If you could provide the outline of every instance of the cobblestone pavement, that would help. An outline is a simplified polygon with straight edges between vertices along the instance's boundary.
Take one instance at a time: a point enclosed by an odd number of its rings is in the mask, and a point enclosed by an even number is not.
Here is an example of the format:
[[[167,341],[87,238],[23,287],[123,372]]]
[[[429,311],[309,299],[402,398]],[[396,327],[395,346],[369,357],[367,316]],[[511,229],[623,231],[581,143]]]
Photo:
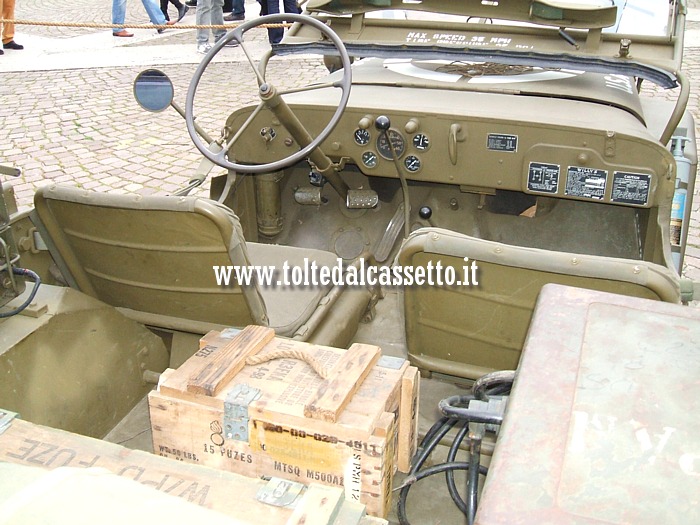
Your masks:
[[[20,206],[30,205],[35,188],[54,182],[74,182],[87,189],[145,193],[167,193],[181,188],[195,171],[202,158],[191,143],[181,117],[171,110],[156,114],[145,112],[133,99],[132,84],[136,75],[147,66],[160,67],[174,82],[176,100],[183,104],[189,81],[201,56],[195,53],[194,29],[170,29],[159,36],[154,29],[136,29],[134,39],[114,39],[108,29],[70,28],[17,25],[16,40],[27,45],[24,51],[7,51],[0,61],[2,103],[0,107],[0,163],[22,168],[22,176],[12,181]],[[250,68],[239,49],[223,49],[220,61],[211,65],[211,71],[198,92],[198,122],[212,134],[217,133],[225,115],[235,108],[256,100],[256,89]],[[16,19],[109,24],[111,13],[111,1],[77,0],[59,3],[54,0],[30,0],[17,3]],[[323,74],[325,70],[319,58],[287,59],[272,64],[270,70],[284,86],[300,85]],[[684,68],[692,86],[688,109],[700,123],[700,38],[688,38]],[[700,199],[696,188],[684,274],[700,282]],[[129,0],[126,24],[147,24],[148,19],[140,1]],[[700,0],[692,0],[688,26],[689,34],[700,36]],[[249,32],[250,41],[260,46],[266,46],[266,34],[264,28]],[[247,0],[247,18],[257,17],[259,10],[256,0]],[[22,57],[42,59],[42,71],[21,63]],[[647,90],[654,96],[676,99],[677,91]],[[182,23],[194,24],[194,9],[190,11]],[[84,56],[93,66],[86,68],[79,60]],[[43,48],[42,57],[35,54],[38,46]]]
[[[17,25],[16,39],[28,48],[20,52],[7,52],[3,59],[11,53],[31,53],[27,41],[46,45],[45,39],[67,39],[103,46],[104,36],[112,47],[103,49],[105,62],[125,45],[148,57],[156,46],[167,47],[177,63],[179,56],[185,63],[163,65],[147,58],[136,65],[123,64],[85,69],[77,63],[66,69],[45,71],[22,71],[3,73],[3,103],[0,108],[0,163],[21,167],[22,176],[12,182],[19,205],[29,205],[37,187],[55,182],[75,182],[86,189],[148,193],[167,193],[183,187],[197,168],[202,157],[192,144],[182,118],[172,109],[156,114],[146,112],[136,102],[133,95],[133,81],[146,63],[164,70],[174,83],[176,102],[183,106],[190,79],[202,55],[195,53],[195,30],[168,29],[161,37],[152,29],[134,29],[134,39],[114,39],[109,29],[63,28]],[[233,109],[257,100],[257,89],[251,68],[239,49],[223,49],[223,61],[212,64],[197,92],[197,120],[210,134],[217,135],[226,115]],[[18,3],[16,15],[17,20],[45,20],[110,23],[110,3],[84,0],[61,6],[58,13],[54,1]],[[320,59],[287,59],[271,63],[267,73],[281,88],[299,85],[327,73]],[[141,2],[131,0],[128,4],[126,24],[145,24],[148,20]],[[245,36],[256,48],[267,47],[266,29],[254,29]],[[255,18],[260,11],[255,0],[247,2],[247,18]],[[182,22],[193,24],[195,9],[191,10]],[[64,53],[55,52],[56,60],[65,60]],[[52,6],[50,13],[43,4]]]

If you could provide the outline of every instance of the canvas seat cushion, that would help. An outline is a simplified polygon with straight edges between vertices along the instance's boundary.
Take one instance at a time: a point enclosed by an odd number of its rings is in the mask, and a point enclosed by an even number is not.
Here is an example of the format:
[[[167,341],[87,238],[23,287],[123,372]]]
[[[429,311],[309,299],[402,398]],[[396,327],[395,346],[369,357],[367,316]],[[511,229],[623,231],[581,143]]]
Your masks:
[[[259,282],[259,292],[262,296],[266,308],[270,326],[280,335],[293,335],[296,331],[309,317],[316,308],[321,300],[332,288],[332,283],[322,286],[264,286]],[[253,243],[247,243],[248,255],[253,266],[273,266],[280,271],[285,260],[290,268],[304,266],[304,259],[308,259],[310,264],[314,260],[319,267],[324,266],[332,267],[338,264],[337,255],[331,252],[295,247]]]

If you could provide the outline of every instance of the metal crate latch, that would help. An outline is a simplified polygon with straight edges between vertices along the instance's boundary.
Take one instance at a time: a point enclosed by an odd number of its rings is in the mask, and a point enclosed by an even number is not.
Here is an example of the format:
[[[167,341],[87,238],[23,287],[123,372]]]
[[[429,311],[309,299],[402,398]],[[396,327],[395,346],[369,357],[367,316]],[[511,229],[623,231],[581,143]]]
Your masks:
[[[18,417],[18,414],[13,412],[2,410],[0,408],[0,435],[11,426],[13,420]]]
[[[224,404],[224,414],[223,418],[224,426],[224,434],[227,439],[231,439],[239,441],[248,441],[249,437],[248,432],[248,425],[249,421],[248,408],[249,404],[261,396],[261,390],[245,384],[235,385],[227,394]]]
[[[294,505],[297,499],[304,491],[306,487],[300,483],[283,479],[272,477],[265,486],[260,488],[256,495],[256,499],[261,502],[278,507],[290,507]]]

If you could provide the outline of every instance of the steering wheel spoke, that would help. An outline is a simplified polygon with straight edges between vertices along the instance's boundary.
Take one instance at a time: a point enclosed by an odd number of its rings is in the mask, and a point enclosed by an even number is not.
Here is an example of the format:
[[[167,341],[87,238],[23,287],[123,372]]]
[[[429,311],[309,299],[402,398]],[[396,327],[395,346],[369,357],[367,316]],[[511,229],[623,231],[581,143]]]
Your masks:
[[[242,134],[243,134],[250,124],[258,114],[265,106],[265,102],[261,102],[253,111],[251,114],[236,132],[231,139],[226,142],[224,146],[224,151],[228,151],[235,143]]]
[[[328,166],[331,160],[320,150],[320,146],[338,124],[348,102],[352,81],[350,59],[344,44],[333,30],[323,23],[306,15],[292,14],[276,14],[264,16],[240,25],[220,40],[204,58],[197,68],[190,83],[186,101],[185,116],[188,132],[195,146],[207,158],[219,166],[246,174],[267,173],[285,168],[310,156],[317,166],[323,159]],[[310,25],[319,31],[333,43],[337,49],[343,65],[343,77],[338,81],[279,91],[266,81],[265,75],[252,56],[244,42],[243,36],[247,31],[264,24],[282,23],[290,21]],[[215,56],[233,38],[238,42],[255,74],[259,87],[260,103],[226,142],[220,153],[212,153],[199,136],[194,125],[194,102],[196,91],[203,74]],[[264,108],[270,110],[300,146],[299,150],[279,160],[262,164],[238,164],[227,159],[226,155]],[[342,92],[337,108],[326,126],[313,138],[281,95],[305,92],[329,87],[340,88]],[[259,63],[267,63],[266,58]]]

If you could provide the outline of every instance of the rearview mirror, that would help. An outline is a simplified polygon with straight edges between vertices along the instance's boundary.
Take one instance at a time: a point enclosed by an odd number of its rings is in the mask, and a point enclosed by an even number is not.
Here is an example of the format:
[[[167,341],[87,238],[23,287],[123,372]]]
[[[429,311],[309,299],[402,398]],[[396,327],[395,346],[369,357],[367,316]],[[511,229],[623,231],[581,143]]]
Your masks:
[[[172,102],[174,94],[174,89],[171,81],[168,76],[161,71],[154,69],[150,69],[139,73],[134,82],[134,95],[140,106],[149,111],[156,112],[160,112],[166,109]]]

